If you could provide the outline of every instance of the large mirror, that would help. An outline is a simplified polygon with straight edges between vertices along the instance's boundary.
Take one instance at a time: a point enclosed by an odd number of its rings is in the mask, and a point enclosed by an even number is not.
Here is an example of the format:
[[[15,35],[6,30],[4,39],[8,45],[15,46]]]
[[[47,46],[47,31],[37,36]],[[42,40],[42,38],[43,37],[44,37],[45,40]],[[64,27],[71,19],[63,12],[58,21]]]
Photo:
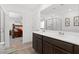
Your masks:
[[[52,5],[45,9],[40,12],[40,14],[44,19],[43,20],[45,21],[45,25],[44,29],[47,30],[60,31],[72,32],[76,32],[79,33],[79,4],[52,4]]]
[[[57,17],[51,17],[47,19],[46,20],[46,25],[45,23],[46,27],[45,29],[48,30],[54,30],[55,31],[62,30],[61,26],[62,28],[62,24],[61,19],[60,19]]]
[[[41,25],[45,27],[42,27],[46,30],[50,30],[57,31],[61,31],[62,29],[62,19],[58,17],[52,17],[54,16],[50,17],[42,17],[41,19],[41,23],[44,22],[44,26],[43,24]]]

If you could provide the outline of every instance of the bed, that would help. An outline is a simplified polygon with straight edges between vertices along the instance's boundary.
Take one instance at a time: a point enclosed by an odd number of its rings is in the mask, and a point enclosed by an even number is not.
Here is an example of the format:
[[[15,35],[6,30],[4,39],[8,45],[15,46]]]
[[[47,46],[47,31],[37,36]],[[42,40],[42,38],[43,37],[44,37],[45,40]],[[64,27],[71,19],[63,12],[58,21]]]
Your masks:
[[[12,30],[10,30],[10,34],[9,32],[10,36],[12,36],[12,38],[22,37],[23,33],[23,26],[21,25],[17,25],[13,24],[12,26]]]

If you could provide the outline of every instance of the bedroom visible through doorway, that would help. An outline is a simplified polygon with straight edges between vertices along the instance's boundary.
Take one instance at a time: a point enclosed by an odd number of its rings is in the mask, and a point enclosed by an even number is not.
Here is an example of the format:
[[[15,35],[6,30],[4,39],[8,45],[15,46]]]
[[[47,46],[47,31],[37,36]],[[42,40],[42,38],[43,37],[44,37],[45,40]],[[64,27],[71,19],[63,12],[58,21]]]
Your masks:
[[[9,31],[10,41],[10,47],[15,48],[20,48],[21,45],[22,47],[23,34],[23,25],[22,21],[23,23],[23,18],[21,14],[19,13],[13,12],[9,12],[9,21],[10,27],[9,25],[10,29]]]

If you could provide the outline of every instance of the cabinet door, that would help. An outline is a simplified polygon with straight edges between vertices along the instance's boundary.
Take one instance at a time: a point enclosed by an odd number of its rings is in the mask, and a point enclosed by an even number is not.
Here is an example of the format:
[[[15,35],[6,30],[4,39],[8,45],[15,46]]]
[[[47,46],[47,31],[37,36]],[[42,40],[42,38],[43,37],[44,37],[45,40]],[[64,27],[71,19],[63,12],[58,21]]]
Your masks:
[[[42,39],[37,38],[37,42],[38,40],[37,45],[37,51],[38,53],[42,53]]]
[[[49,42],[51,44],[61,48],[65,50],[71,52],[69,53],[73,53],[73,44],[67,42],[57,39],[44,36],[43,39],[45,41]]]
[[[43,44],[43,53],[46,54],[50,54],[54,53],[54,50],[52,45],[47,42],[44,41]]]
[[[32,40],[33,43],[32,44],[35,51],[37,51],[38,43],[37,45],[38,42],[35,36],[33,34],[33,42]]]
[[[57,47],[54,47],[54,53],[57,54],[70,54],[70,53],[64,50]]]
[[[79,45],[74,45],[74,54],[79,54]]]
[[[43,37],[34,33],[33,36],[33,46],[34,50],[38,53],[42,53],[42,38],[38,38],[41,37]]]

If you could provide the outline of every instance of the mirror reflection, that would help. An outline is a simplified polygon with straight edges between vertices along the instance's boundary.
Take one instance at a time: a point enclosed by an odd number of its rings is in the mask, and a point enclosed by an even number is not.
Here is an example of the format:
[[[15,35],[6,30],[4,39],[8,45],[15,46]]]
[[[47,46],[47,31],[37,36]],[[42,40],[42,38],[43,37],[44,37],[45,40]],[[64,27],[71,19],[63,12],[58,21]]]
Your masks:
[[[78,19],[79,15],[79,6],[78,8],[79,5],[77,4],[54,4],[45,9],[40,12],[41,17],[42,15],[42,20],[46,21],[45,22],[44,26],[45,24],[45,28],[43,29],[48,30],[58,31],[62,31],[75,32],[79,32],[79,27],[78,29],[79,21],[79,17]]]

